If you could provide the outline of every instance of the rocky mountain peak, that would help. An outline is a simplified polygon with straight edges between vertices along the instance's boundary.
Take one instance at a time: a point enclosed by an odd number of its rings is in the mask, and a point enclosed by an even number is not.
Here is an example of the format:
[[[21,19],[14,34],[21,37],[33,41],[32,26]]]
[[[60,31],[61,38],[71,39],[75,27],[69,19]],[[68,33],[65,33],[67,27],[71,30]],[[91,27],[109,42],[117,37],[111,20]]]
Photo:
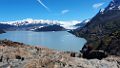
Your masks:
[[[120,10],[120,0],[112,0],[106,9],[107,11],[110,10]]]
[[[120,0],[111,0],[116,3],[120,2]]]

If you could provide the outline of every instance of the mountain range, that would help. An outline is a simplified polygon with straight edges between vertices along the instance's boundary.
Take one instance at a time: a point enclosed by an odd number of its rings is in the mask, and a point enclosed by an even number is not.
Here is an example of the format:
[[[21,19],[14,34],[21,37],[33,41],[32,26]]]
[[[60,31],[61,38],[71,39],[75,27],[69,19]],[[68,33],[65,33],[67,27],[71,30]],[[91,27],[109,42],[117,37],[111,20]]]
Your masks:
[[[108,53],[110,55],[115,55],[120,56],[120,0],[112,0],[108,6],[103,10],[100,10],[87,24],[83,27],[79,29],[79,28],[75,30],[70,31],[70,33],[71,33],[77,36],[78,37],[82,37],[86,39],[87,41],[87,42],[84,46],[81,51],[84,55],[84,57],[89,57],[91,52],[91,51],[96,50],[103,50],[103,51]]]
[[[35,30],[36,31],[37,29],[37,31],[41,29],[44,30],[43,26],[44,27],[48,29],[52,30],[52,28],[55,28],[54,25],[57,25],[56,29],[57,29],[61,30],[58,28],[61,28],[62,26],[62,28],[67,30],[70,29],[74,29],[78,27],[79,26],[73,26],[79,23],[79,24],[82,22],[80,21],[64,21],[50,20],[43,20],[29,19],[25,19],[23,20],[15,21],[1,22],[0,23],[0,29],[2,29],[6,31],[10,31],[13,30],[11,31],[16,30],[30,30],[34,31]],[[81,26],[82,26],[82,25],[78,25]]]

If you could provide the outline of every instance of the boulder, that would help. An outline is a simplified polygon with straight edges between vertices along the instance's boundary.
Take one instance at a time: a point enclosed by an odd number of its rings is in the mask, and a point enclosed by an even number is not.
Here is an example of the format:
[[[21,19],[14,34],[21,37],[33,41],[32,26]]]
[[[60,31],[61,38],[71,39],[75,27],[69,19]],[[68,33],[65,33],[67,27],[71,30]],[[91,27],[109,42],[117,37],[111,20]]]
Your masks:
[[[80,57],[78,58],[82,57],[82,53],[75,52],[71,52],[70,55],[70,57]]]
[[[107,53],[102,50],[93,50],[89,52],[86,56],[87,59],[99,59],[100,60],[107,57],[108,56]]]

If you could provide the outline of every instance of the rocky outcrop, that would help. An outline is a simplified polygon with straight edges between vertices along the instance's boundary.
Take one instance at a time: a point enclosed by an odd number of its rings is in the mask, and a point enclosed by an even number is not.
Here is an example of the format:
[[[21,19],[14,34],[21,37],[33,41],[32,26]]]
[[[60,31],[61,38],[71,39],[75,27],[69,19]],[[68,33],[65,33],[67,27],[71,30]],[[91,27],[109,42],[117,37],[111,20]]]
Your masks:
[[[5,33],[5,31],[1,30],[0,29],[0,34]]]
[[[26,45],[22,43],[14,42],[7,40],[0,40],[0,68],[119,68],[120,66],[120,57],[113,57],[115,56],[108,57],[104,59],[101,60],[95,59],[90,60],[84,59],[80,57],[78,59],[77,54],[78,54],[80,53],[72,52],[63,52],[50,49],[36,46],[32,46]]]
[[[88,51],[83,52],[83,58],[92,59],[99,59],[100,60],[107,57],[108,56],[107,53],[106,53],[102,50],[93,50],[91,51],[90,51],[86,52]]]
[[[120,2],[119,4],[120,0],[114,0],[111,2],[110,3],[107,8],[106,7],[104,11],[102,11],[100,10],[95,17],[92,18],[91,21],[88,22],[82,29],[71,31],[69,32],[79,37],[83,37],[84,38],[88,41],[82,49],[82,51],[83,53],[87,51],[89,51],[89,53],[88,53],[89,55],[90,51],[95,50],[102,50],[106,52],[111,55],[113,55],[120,56],[120,49],[119,51],[120,47],[120,8],[119,10]],[[89,49],[88,47],[90,47],[90,50]],[[111,7],[114,6],[116,7]],[[89,50],[86,50],[87,49]]]

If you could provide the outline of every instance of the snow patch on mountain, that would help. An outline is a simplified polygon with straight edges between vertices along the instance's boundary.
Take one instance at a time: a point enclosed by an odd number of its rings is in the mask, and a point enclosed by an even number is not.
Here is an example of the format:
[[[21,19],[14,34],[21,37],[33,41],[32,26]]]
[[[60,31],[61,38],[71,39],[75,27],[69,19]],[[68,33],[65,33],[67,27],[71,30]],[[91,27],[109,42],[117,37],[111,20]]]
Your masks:
[[[107,10],[120,10],[120,0],[112,0],[106,9]]]
[[[0,23],[12,25],[17,26],[27,25],[34,24],[43,24],[54,25],[55,24],[60,25],[67,29],[74,29],[76,28],[72,25],[74,25],[81,22],[82,21],[75,21],[77,20],[69,21],[64,21],[52,20],[48,20],[38,19],[40,20],[36,19],[28,18],[26,19],[14,21],[0,22]],[[41,27],[41,26],[40,25],[40,27]],[[42,27],[43,27],[43,26],[42,25]]]

